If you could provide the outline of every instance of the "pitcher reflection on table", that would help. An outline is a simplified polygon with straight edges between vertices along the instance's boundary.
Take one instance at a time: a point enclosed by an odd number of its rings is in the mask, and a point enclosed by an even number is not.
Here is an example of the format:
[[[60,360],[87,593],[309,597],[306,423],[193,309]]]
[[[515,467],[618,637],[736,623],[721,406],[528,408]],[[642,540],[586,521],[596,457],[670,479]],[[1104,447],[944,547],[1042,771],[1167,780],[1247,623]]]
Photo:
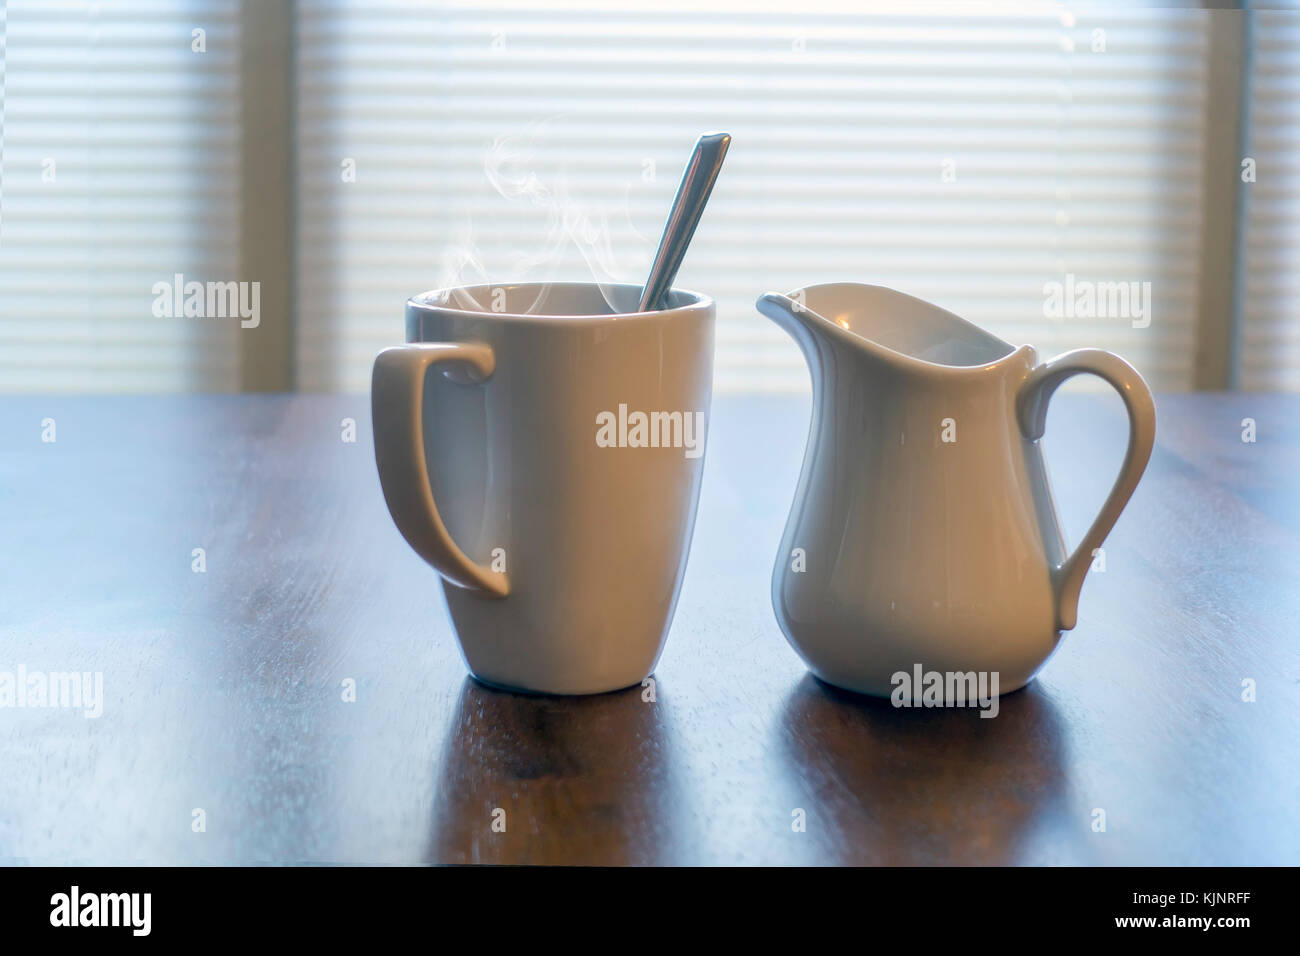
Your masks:
[[[1156,417],[1150,390],[1131,365],[1107,351],[1081,348],[1040,364],[1032,346],[1014,347],[945,310],[899,292],[875,286],[843,283],[812,286],[786,296],[768,292],[756,305],[794,338],[808,362],[815,396],[802,471],[772,578],[775,616],[790,643],[817,677],[853,691],[890,697],[901,673],[998,674],[1001,694],[1018,689],[1032,679],[1076,621],[1080,590],[1090,563],[1135,489],[1151,454]],[[1040,446],[1049,399],[1064,379],[1085,372],[1102,377],[1120,393],[1128,412],[1130,435],[1120,474],[1094,522],[1072,554],[1065,551]]]

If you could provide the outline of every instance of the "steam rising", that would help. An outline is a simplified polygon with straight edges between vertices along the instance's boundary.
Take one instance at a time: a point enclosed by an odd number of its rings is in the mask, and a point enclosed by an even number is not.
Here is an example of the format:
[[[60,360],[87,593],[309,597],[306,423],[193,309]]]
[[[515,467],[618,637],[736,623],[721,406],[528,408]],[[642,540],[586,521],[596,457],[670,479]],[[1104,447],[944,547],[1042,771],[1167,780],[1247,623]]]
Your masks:
[[[442,288],[530,281],[546,284],[524,313],[539,313],[548,287],[576,247],[591,280],[598,284],[608,306],[615,311],[611,284],[642,281],[638,263],[649,263],[650,243],[632,225],[629,211],[630,177],[618,202],[601,202],[576,190],[564,166],[548,168],[541,144],[549,123],[533,124],[524,135],[497,137],[484,155],[483,173],[493,200],[504,200],[516,214],[521,206],[535,210],[539,225],[535,242],[524,239],[508,262],[489,265],[477,244],[473,219],[468,216],[453,242],[445,249],[442,259]],[[462,307],[487,311],[487,304],[476,301],[470,293],[461,291],[455,295]],[[616,244],[611,223],[618,223]],[[621,260],[615,251],[616,247],[625,255]]]

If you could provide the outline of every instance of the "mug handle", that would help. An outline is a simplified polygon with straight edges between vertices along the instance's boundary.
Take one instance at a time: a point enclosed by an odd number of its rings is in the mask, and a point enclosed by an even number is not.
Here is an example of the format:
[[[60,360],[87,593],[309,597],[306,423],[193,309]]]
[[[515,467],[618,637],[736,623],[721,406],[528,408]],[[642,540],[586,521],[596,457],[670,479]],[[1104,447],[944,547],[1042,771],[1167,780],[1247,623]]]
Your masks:
[[[447,363],[448,376],[461,385],[480,384],[493,374],[496,358],[489,344],[473,343],[414,343],[383,349],[376,357],[372,373],[372,415],[376,461],[385,500],[398,529],[415,551],[453,584],[501,598],[510,594],[506,573],[492,571],[469,558],[452,539],[434,502],[426,463],[423,424],[423,398],[426,373],[431,365]]]
[[[1030,441],[1036,441],[1044,435],[1048,404],[1058,386],[1076,374],[1091,373],[1105,380],[1118,391],[1126,406],[1129,419],[1129,439],[1123,465],[1102,508],[1077,548],[1060,567],[1052,569],[1057,605],[1058,629],[1069,630],[1076,626],[1079,597],[1084,579],[1091,565],[1094,550],[1100,547],[1134,492],[1150,458],[1155,438],[1155,410],[1151,392],[1139,373],[1124,360],[1107,351],[1089,348],[1067,352],[1033,369],[1021,386],[1017,398],[1017,415],[1022,432]]]

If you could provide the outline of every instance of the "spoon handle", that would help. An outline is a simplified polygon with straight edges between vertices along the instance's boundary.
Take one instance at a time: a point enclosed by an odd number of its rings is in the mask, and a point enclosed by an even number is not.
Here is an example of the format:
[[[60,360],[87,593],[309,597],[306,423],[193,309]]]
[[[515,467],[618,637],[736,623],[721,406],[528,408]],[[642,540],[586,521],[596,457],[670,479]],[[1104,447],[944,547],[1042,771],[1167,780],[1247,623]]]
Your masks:
[[[646,283],[639,302],[638,311],[648,311],[664,307],[663,298],[670,289],[705,208],[731,140],[730,133],[716,132],[703,134],[698,140],[683,175]]]

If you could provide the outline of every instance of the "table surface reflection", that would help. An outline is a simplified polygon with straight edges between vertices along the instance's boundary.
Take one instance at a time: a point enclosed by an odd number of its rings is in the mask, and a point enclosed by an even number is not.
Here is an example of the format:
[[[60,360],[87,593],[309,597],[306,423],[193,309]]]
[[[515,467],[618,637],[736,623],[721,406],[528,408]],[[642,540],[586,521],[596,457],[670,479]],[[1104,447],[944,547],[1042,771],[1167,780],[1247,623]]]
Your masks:
[[[15,863],[444,862],[606,864],[1300,864],[1300,488],[1300,396],[1162,396],[1157,445],[1147,476],[1106,545],[1107,567],[1084,584],[1079,623],[1035,683],[1003,699],[996,720],[972,710],[903,710],[829,688],[809,676],[778,630],[769,601],[770,572],[794,488],[809,420],[806,397],[718,397],[713,409],[702,499],[690,564],[651,703],[640,688],[586,699],[526,698],[484,688],[466,677],[434,573],[409,550],[387,516],[374,470],[366,396],[12,397],[0,400],[0,670],[103,672],[103,715],[92,719],[71,708],[0,707],[0,861]],[[1054,402],[1045,443],[1067,538],[1076,542],[1104,496],[1122,456],[1126,419],[1114,396],[1063,394]],[[342,419],[357,422],[357,442],[341,441]],[[1242,419],[1256,421],[1257,441],[1242,442]],[[57,441],[40,441],[45,418],[56,420]],[[193,572],[193,548],[204,548],[206,571]],[[1255,681],[1256,701],[1242,701],[1244,680]]]

